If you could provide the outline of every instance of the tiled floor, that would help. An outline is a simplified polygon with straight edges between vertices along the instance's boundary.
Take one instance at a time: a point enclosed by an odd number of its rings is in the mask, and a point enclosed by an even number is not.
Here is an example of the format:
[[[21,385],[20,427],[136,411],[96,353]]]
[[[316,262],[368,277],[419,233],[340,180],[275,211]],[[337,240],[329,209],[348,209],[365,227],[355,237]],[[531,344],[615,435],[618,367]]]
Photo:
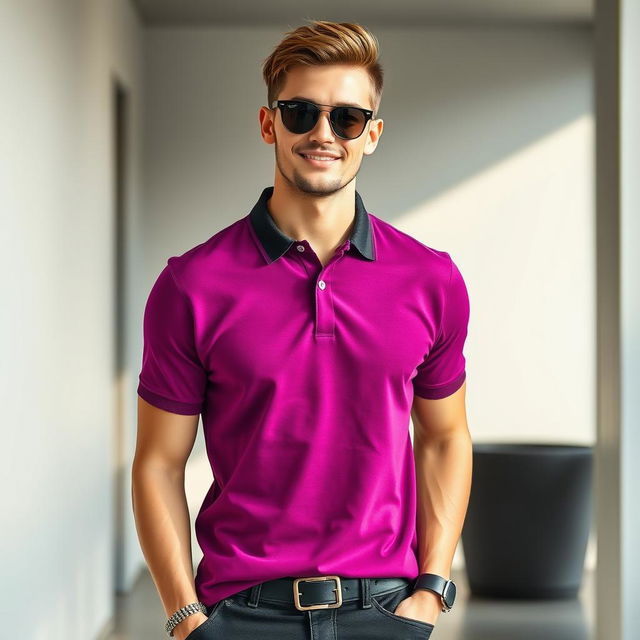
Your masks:
[[[430,640],[540,640],[590,640],[594,637],[593,572],[586,572],[581,590],[577,599],[538,601],[499,600],[470,597],[464,572],[452,576],[458,587],[457,603],[450,613],[441,613]],[[164,630],[165,615],[153,582],[146,571],[140,578],[133,592],[128,597],[117,597],[116,630],[107,640],[158,640],[168,637]]]

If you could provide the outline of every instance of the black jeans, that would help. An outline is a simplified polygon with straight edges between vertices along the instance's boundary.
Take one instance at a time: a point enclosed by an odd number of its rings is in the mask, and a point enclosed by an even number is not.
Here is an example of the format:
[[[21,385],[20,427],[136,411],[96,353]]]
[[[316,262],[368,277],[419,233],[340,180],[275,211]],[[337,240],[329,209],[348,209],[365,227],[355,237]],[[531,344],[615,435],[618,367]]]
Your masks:
[[[409,579],[392,579],[392,589],[384,589],[384,578],[368,578],[372,583],[375,579],[383,589],[380,593],[369,593],[369,606],[364,602],[367,598],[361,595],[353,599],[343,598],[342,605],[334,608],[314,609],[301,611],[292,604],[282,602],[266,601],[249,588],[215,603],[208,613],[208,620],[189,633],[188,640],[428,640],[434,628],[432,624],[397,615],[393,612],[398,604],[413,592],[412,583]],[[398,580],[406,584],[398,587]]]

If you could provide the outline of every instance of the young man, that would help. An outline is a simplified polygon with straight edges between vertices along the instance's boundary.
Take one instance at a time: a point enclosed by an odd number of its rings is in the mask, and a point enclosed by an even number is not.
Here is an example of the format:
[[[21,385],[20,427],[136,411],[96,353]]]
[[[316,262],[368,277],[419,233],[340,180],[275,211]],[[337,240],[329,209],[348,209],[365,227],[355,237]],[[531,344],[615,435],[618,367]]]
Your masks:
[[[149,295],[144,316],[144,351],[139,383],[138,441],[133,468],[134,511],[142,547],[168,617],[166,631],[180,640],[260,638],[278,640],[386,640],[430,637],[440,611],[448,611],[456,595],[448,573],[461,532],[470,492],[472,448],[466,420],[464,348],[470,305],[462,276],[448,253],[428,247],[367,211],[354,182],[364,156],[374,153],[384,126],[376,116],[383,87],[376,38],[358,24],[317,21],[288,33],[264,64],[269,106],[259,109],[262,140],[275,146],[275,178],[248,214],[182,255],[170,257]],[[184,492],[184,468],[196,436],[199,413],[214,480],[196,519],[196,534],[204,556],[193,578],[189,518]],[[409,435],[410,415],[414,426],[414,448]]]

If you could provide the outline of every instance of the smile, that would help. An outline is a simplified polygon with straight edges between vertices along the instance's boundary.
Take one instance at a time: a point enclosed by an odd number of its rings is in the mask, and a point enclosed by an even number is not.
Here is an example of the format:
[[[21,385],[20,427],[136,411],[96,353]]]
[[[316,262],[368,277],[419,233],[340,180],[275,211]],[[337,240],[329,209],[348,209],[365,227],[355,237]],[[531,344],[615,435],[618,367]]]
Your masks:
[[[324,157],[309,155],[298,154],[304,159],[315,166],[325,166],[329,165],[334,162],[340,159],[338,158],[334,158]]]

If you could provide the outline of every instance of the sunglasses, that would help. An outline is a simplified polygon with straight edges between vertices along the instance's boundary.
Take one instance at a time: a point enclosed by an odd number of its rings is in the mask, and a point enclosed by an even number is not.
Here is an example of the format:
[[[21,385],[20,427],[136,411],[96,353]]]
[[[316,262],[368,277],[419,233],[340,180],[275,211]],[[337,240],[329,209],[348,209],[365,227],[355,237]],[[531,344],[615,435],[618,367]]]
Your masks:
[[[302,134],[311,131],[315,126],[319,118],[321,110],[315,103],[301,100],[274,100],[271,105],[271,109],[280,108],[283,124],[291,133]],[[356,139],[362,134],[368,121],[372,119],[373,111],[357,107],[337,106],[330,109],[329,119],[331,128],[336,136],[343,139]],[[319,105],[323,107],[332,105]]]

